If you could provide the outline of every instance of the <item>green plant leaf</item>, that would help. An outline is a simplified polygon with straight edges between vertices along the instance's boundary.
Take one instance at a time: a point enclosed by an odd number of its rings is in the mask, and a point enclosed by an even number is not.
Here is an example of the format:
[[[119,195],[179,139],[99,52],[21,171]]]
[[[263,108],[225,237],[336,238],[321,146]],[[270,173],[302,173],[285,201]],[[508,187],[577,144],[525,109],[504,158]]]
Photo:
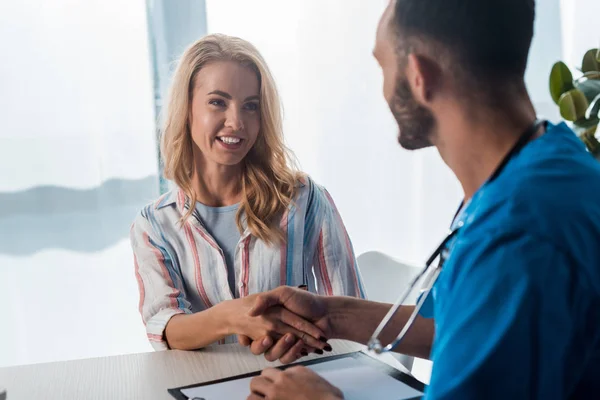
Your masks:
[[[579,119],[573,122],[573,123],[576,127],[586,129],[593,128],[597,126],[599,121],[598,118],[596,118],[586,119],[583,117]]]
[[[550,75],[549,83],[550,93],[554,102],[558,104],[561,96],[566,92],[574,88],[573,83],[573,77],[571,72],[564,62],[560,61],[553,65]]]
[[[599,49],[589,49],[585,54],[582,61],[582,69],[581,67],[582,72],[600,71],[600,66],[598,61],[597,56]]]
[[[558,103],[561,116],[568,121],[577,121],[583,118],[589,105],[589,104],[583,92],[577,89],[572,89],[565,93],[561,96]]]
[[[595,99],[598,94],[600,94],[600,80],[587,78],[581,78],[574,82],[574,87],[582,92],[590,103]],[[589,71],[586,75],[590,75]]]
[[[575,81],[584,81],[589,79],[594,80],[600,80],[600,71],[589,71],[585,73],[582,73],[584,74]]]

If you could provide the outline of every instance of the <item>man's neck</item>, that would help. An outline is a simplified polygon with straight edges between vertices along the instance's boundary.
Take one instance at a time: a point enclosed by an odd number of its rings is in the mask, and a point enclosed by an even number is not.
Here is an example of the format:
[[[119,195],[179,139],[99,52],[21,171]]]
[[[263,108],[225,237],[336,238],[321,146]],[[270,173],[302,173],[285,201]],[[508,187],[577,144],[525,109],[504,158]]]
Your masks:
[[[528,99],[523,99],[518,107],[514,107],[510,110],[496,110],[477,113],[472,110],[454,110],[445,121],[440,121],[440,130],[436,138],[435,144],[442,158],[452,170],[460,182],[463,188],[465,200],[469,200],[474,194],[494,172],[525,131],[535,121],[535,111]]]

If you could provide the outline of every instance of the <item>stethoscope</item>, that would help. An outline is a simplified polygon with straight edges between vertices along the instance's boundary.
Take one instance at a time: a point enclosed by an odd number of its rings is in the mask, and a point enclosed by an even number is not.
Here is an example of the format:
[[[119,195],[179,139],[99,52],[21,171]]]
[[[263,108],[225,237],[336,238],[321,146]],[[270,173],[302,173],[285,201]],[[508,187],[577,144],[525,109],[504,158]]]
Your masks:
[[[409,284],[395,302],[372,335],[368,343],[368,349],[378,354],[391,351],[399,345],[417,317],[431,290],[438,278],[444,263],[447,260],[449,253],[447,246],[451,240],[455,237],[463,225],[462,220],[455,224],[455,221],[464,205],[464,200],[459,207],[452,221],[451,229],[446,237],[427,260],[424,267]],[[402,329],[394,341],[384,347],[379,340],[381,333],[413,290],[415,290],[418,284],[424,276],[426,277],[421,287],[421,292],[414,310],[410,316]],[[484,186],[495,180],[501,173],[507,164],[534,136],[539,130],[541,126],[546,125],[547,121],[543,120],[535,120],[521,135],[517,141],[505,156],[492,174],[484,184]],[[433,265],[436,259],[439,259],[437,265]]]

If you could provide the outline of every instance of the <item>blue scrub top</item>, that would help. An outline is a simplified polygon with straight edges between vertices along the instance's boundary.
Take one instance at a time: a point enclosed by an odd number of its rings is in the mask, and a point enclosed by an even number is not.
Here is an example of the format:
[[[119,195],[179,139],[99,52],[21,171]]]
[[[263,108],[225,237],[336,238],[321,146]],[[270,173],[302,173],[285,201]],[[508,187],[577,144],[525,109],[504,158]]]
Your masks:
[[[480,188],[457,219],[464,225],[449,246],[449,256],[421,314],[432,313],[435,320],[436,334],[432,351],[433,369],[426,399],[580,399],[600,398],[600,163],[593,158],[565,123],[557,125],[549,124],[545,134],[529,143],[512,158],[498,177]]]

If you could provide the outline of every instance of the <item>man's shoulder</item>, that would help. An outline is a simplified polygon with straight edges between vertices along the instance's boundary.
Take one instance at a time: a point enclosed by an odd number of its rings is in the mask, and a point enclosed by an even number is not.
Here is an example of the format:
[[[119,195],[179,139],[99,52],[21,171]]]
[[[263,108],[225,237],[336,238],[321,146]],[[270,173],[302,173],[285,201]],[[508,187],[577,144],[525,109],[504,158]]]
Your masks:
[[[563,146],[552,138],[547,144],[541,142],[532,147],[489,187],[484,187],[474,198],[465,221],[463,236],[473,246],[484,245],[487,239],[502,237],[508,241],[529,237],[549,245],[544,247],[564,254],[571,264],[577,265],[577,274],[595,283],[600,289],[600,270],[596,267],[600,261],[600,185],[600,165],[590,154],[579,148],[579,144],[568,137]],[[541,245],[534,253],[542,255]]]
[[[565,127],[560,124],[547,133],[548,137],[542,137],[530,147],[525,149],[497,180],[481,190],[475,212],[492,226],[497,223],[514,225],[519,229],[543,233],[551,232],[555,229],[570,229],[574,223],[590,220],[592,215],[600,215],[600,163],[587,153],[577,138]],[[590,224],[600,231],[600,220]]]
[[[475,235],[496,235],[498,231],[519,232],[545,239],[561,248],[566,249],[584,245],[591,240],[600,238],[600,178],[596,182],[587,180],[580,182],[555,182],[544,177],[529,176],[521,178],[513,186],[506,188],[500,193],[487,193],[487,197],[474,207],[473,212],[467,217]],[[579,244],[572,240],[577,237],[581,238]],[[596,184],[596,190],[591,186]]]

